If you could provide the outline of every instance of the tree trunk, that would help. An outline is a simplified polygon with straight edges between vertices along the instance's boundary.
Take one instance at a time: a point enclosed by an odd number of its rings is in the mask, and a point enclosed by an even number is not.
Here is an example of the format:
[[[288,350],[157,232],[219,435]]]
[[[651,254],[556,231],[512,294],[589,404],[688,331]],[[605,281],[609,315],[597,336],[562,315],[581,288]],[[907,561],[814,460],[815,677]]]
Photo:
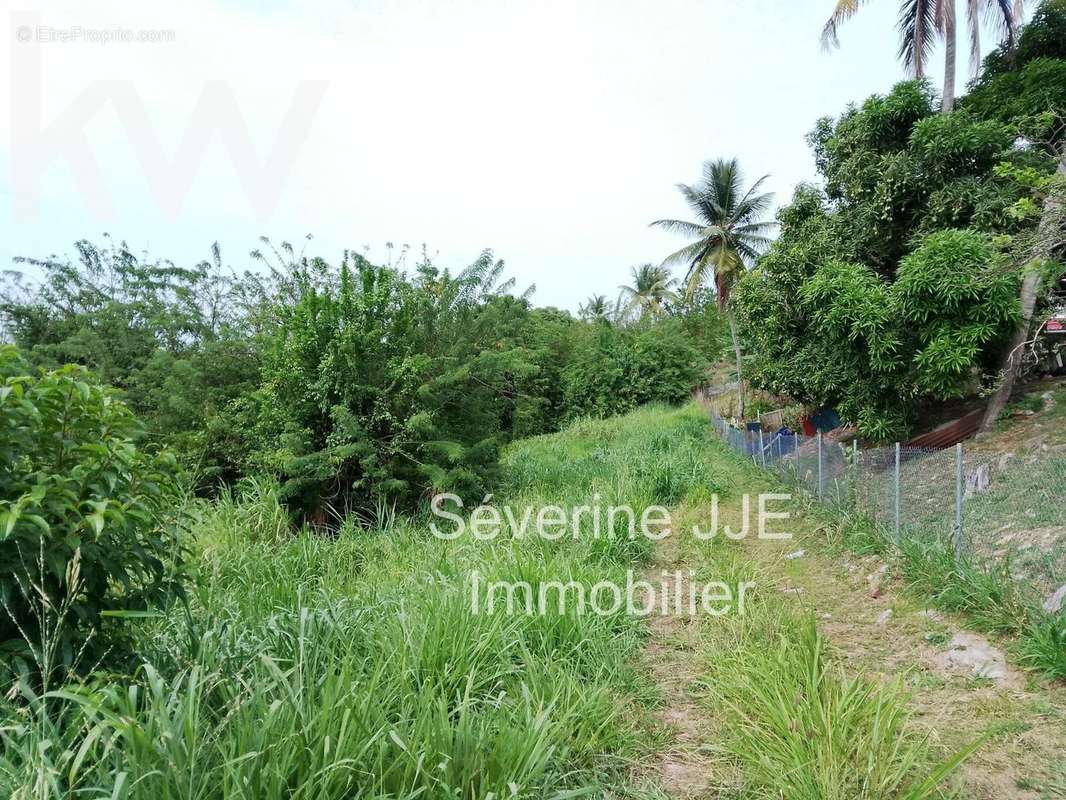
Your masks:
[[[743,421],[745,410],[744,385],[742,371],[742,358],[740,345],[736,327],[735,317],[731,308],[727,309],[730,326],[732,341],[735,353],[738,385],[739,407],[739,417]]]
[[[1052,257],[1056,248],[1056,243],[1061,242],[1063,232],[1056,233],[1055,228],[1061,225],[1060,219],[1066,200],[1063,195],[1066,178],[1066,143],[1061,148],[1060,158],[1056,174],[1057,178],[1045,202],[1029,269],[1023,280],[1020,294],[1021,306],[1021,317],[1018,327],[1013,336],[1001,368],[1003,375],[1001,384],[990,399],[980,427],[980,433],[988,432],[996,422],[1009,400],[1019,373],[1032,319],[1039,287],[1040,274],[1036,267],[1038,263]]]
[[[956,57],[956,19],[955,0],[947,0],[943,4],[943,24],[945,43],[945,69],[942,102],[942,113],[949,113],[953,111],[955,101]]]

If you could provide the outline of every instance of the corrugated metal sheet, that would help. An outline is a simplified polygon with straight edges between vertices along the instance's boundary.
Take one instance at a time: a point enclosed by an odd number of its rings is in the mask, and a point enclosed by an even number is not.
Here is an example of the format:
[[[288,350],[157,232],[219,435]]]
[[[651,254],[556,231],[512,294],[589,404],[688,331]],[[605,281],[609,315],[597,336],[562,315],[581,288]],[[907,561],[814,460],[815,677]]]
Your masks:
[[[948,448],[976,434],[984,413],[984,409],[978,409],[962,417],[946,423],[926,433],[907,441],[903,446],[939,449]]]

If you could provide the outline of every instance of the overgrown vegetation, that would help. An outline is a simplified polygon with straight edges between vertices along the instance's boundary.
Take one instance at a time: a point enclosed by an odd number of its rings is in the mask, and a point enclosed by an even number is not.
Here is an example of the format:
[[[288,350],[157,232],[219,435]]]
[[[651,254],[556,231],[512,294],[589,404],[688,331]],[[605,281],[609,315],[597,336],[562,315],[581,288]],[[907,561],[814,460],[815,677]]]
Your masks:
[[[54,369],[67,362],[83,365],[120,390],[156,442],[172,448],[203,490],[264,473],[279,477],[282,497],[294,513],[334,526],[349,512],[372,516],[381,507],[413,508],[428,491],[449,490],[471,498],[488,490],[496,473],[500,446],[519,438],[549,431],[578,416],[622,413],[647,402],[677,402],[686,398],[724,342],[713,306],[705,298],[633,319],[580,321],[556,309],[533,308],[525,295],[513,295],[514,280],[503,278],[504,265],[487,252],[458,275],[437,268],[425,257],[409,271],[375,265],[348,253],[338,267],[299,255],[289,245],[270,251],[269,270],[238,275],[226,268],[216,247],[212,260],[188,269],[134,254],[123,244],[97,248],[80,241],[76,263],[54,258],[29,262],[44,275],[38,283],[8,280],[1,309],[9,334],[33,366]]]
[[[1066,89],[1053,75],[1061,66],[1061,31],[1066,29],[1066,4],[1055,0],[1046,3],[1021,35],[1016,55],[999,50],[959,111],[937,114],[933,92],[920,80],[899,84],[886,97],[874,96],[835,119],[822,119],[809,138],[824,187],[800,186],[791,204],[780,210],[781,235],[756,269],[745,276],[734,294],[752,384],[816,406],[830,405],[872,439],[900,438],[912,427],[923,404],[973,394],[993,380],[999,357],[1019,318],[1019,285],[1062,139]]]
[[[1034,275],[1056,277],[1063,244],[1054,215],[1066,126],[1066,0],[1046,0],[1016,44],[998,49],[955,112],[918,79],[819,122],[810,137],[823,186],[801,186],[779,216],[781,235],[770,247],[769,196],[744,183],[735,159],[708,161],[702,182],[680,188],[698,221],[661,220],[692,241],[668,259],[685,265],[684,292],[665,266],[640,265],[613,308],[602,294],[590,298],[579,314],[534,306],[490,251],[455,274],[428,258],[379,265],[348,251],[335,264],[265,240],[257,268],[237,274],[219,252],[191,267],[132,253],[125,244],[78,242],[76,258],[27,259],[37,280],[7,274],[0,292],[0,793],[21,800],[211,798],[555,798],[620,795],[654,743],[647,714],[657,690],[634,666],[649,627],[623,607],[605,615],[550,604],[534,613],[486,612],[486,583],[500,580],[538,591],[551,583],[621,585],[652,553],[652,541],[580,516],[578,536],[448,540],[430,535],[429,497],[440,492],[517,508],[706,506],[753,476],[718,447],[699,408],[677,409],[731,344],[737,378],[806,406],[832,406],[874,440],[900,437],[925,404],[977,394],[993,384],[1004,346],[1029,320]],[[936,749],[912,727],[902,686],[846,673],[809,616],[787,612],[776,593],[755,593],[752,615],[723,623],[715,640],[729,651],[707,669],[707,692],[724,710],[723,742],[751,797],[933,798],[970,749],[937,763]],[[903,578],[941,608],[966,614],[982,629],[1016,637],[1018,659],[1052,677],[1066,678],[1066,616],[1042,613],[1006,570],[985,569],[938,543],[906,539],[896,559]],[[717,579],[753,570],[732,542],[709,544]],[[850,544],[884,553],[881,531],[847,527]],[[906,58],[920,66],[924,39],[912,24]]]
[[[981,744],[980,739],[935,767],[929,765],[928,744],[911,729],[901,681],[883,685],[845,674],[839,665],[830,663],[826,643],[812,620],[786,616],[760,620],[764,630],[749,636],[713,666],[712,681],[714,696],[725,705],[731,722],[726,736],[729,747],[742,764],[754,797],[827,798],[907,798],[913,800],[942,796],[938,785]]]
[[[350,518],[332,540],[306,528],[296,537],[277,538],[278,499],[267,487],[248,487],[219,506],[202,500],[196,507],[194,550],[200,576],[189,596],[190,615],[176,611],[140,622],[132,631],[143,661],[133,674],[90,677],[46,698],[21,679],[0,721],[0,788],[5,796],[70,797],[85,793],[126,798],[254,796],[258,798],[384,796],[397,797],[546,796],[615,785],[642,750],[640,703],[651,687],[632,668],[632,657],[644,639],[640,621],[622,611],[607,617],[548,606],[547,614],[476,613],[470,601],[472,572],[483,580],[578,581],[587,589],[600,580],[624,581],[624,570],[641,564],[650,543],[645,539],[579,537],[444,541],[427,535],[424,520],[396,516],[369,531]],[[505,456],[503,500],[518,507],[550,503],[579,504],[598,493],[607,504],[669,503],[717,484],[707,459],[706,425],[697,411],[649,409],[622,420],[578,423],[563,433],[514,445]]]
[[[824,512],[831,547],[863,554],[877,554],[890,562],[911,591],[941,610],[962,615],[975,629],[1011,637],[1017,661],[1053,679],[1066,679],[1066,611],[1048,613],[1041,606],[1041,597],[1034,595],[1013,573],[1009,562],[980,561],[967,554],[957,557],[950,542],[934,534],[911,533],[894,543],[878,525],[858,514],[844,515],[834,510]]]

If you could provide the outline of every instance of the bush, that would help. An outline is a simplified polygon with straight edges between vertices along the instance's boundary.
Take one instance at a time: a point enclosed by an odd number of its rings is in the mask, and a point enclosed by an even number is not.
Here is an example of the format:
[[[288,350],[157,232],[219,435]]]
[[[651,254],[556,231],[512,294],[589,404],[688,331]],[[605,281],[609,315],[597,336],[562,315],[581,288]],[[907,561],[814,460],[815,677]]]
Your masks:
[[[16,673],[37,673],[47,679],[53,672],[123,654],[123,613],[142,612],[181,589],[182,561],[176,525],[166,519],[178,494],[176,461],[168,454],[150,455],[137,446],[142,431],[132,413],[107,390],[92,382],[86,370],[73,366],[33,375],[15,347],[0,348],[0,607],[0,652]]]
[[[600,417],[624,413],[649,402],[677,403],[686,399],[703,374],[705,362],[678,320],[666,320],[653,325],[635,328],[617,327],[602,323],[590,326],[586,331],[563,375],[566,415],[571,418],[587,415]]]

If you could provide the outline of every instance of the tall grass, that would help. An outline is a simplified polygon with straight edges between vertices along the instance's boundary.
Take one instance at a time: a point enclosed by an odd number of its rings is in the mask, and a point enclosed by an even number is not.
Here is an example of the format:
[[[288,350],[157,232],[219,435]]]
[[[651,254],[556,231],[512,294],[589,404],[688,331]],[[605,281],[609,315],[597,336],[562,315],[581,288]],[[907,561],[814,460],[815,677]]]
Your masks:
[[[608,617],[549,607],[544,614],[475,614],[470,601],[470,576],[475,570],[487,581],[577,581],[587,589],[600,580],[623,581],[625,571],[646,561],[652,545],[641,537],[593,537],[585,526],[579,537],[444,541],[429,534],[427,517],[403,518],[384,510],[374,521],[348,519],[327,538],[311,530],[293,531],[270,482],[256,482],[196,511],[199,568],[187,604],[137,628],[141,665],[132,675],[100,674],[43,694],[22,683],[11,686],[0,706],[0,796],[26,800],[160,800],[410,798],[558,798],[625,794],[631,765],[650,754],[646,706],[656,689],[634,666],[647,634],[643,623],[621,611]],[[756,597],[747,617],[724,623],[717,641],[724,650],[709,679],[730,720],[722,735],[741,765],[753,797],[922,798],[952,765],[931,767],[924,744],[910,731],[901,690],[847,678],[829,662],[814,628],[782,611],[779,597]],[[497,504],[577,506],[598,499],[602,505],[702,505],[712,491],[727,496],[752,476],[716,446],[699,411],[650,408],[617,420],[579,422],[560,434],[518,442],[507,451]],[[752,577],[737,547],[727,547],[700,570],[699,579],[737,581]]]
[[[946,779],[982,744],[983,738],[945,759],[937,759],[926,736],[913,722],[902,678],[884,683],[847,670],[845,664],[833,656],[810,611],[796,611],[781,601],[778,592],[754,591],[742,616],[722,620],[705,645],[707,702],[723,715],[722,744],[741,770],[743,797],[798,800],[925,800],[942,797]],[[760,586],[768,583],[732,542],[713,542],[704,569],[730,580],[746,579]]]
[[[446,542],[429,535],[426,518],[404,519],[383,513],[377,526],[348,519],[331,538],[293,529],[270,481],[253,481],[196,510],[195,525],[200,562],[187,606],[143,622],[137,634],[143,664],[131,675],[102,674],[42,695],[26,685],[11,686],[0,712],[0,796],[22,800],[64,798],[149,800],[233,798],[540,798],[603,794],[624,782],[629,763],[643,754],[640,700],[651,688],[631,664],[646,635],[638,621],[625,615],[579,615],[574,608],[537,615],[477,614],[470,608],[469,575],[476,569],[488,580],[577,580],[586,586],[621,575],[647,557],[651,544],[638,538]],[[506,455],[505,484],[496,503],[579,505],[599,493],[603,503],[668,504],[714,485],[704,424],[697,412],[648,409],[622,420],[582,421],[560,434],[517,443]]]
[[[912,727],[901,682],[878,684],[859,676],[849,676],[827,658],[826,645],[810,616],[785,615],[772,620],[763,616],[733,650],[716,660],[712,678],[713,695],[725,710],[729,723],[726,730],[727,747],[742,766],[745,784],[753,797],[804,800],[916,800],[941,796],[939,784],[980,745],[980,741],[939,764],[931,764],[928,742]]]

